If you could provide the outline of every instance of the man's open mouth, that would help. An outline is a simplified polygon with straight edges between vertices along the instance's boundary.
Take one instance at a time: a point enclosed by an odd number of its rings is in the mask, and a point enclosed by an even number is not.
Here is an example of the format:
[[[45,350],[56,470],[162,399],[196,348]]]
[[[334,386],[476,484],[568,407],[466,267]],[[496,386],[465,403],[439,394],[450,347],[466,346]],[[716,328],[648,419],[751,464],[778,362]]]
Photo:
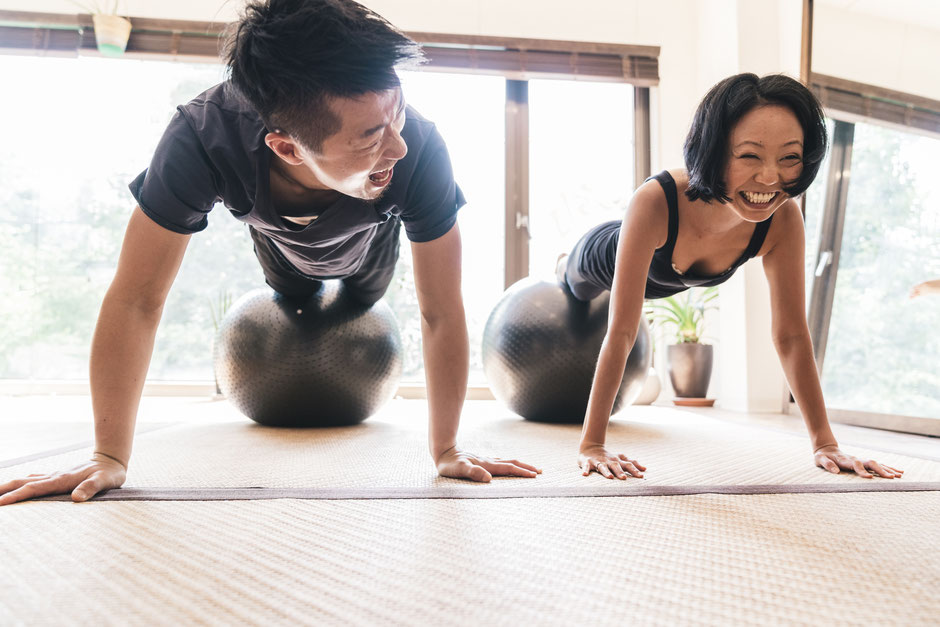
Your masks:
[[[393,168],[388,168],[388,169],[376,172],[369,175],[369,178],[372,183],[376,185],[383,186],[387,184],[392,178]]]

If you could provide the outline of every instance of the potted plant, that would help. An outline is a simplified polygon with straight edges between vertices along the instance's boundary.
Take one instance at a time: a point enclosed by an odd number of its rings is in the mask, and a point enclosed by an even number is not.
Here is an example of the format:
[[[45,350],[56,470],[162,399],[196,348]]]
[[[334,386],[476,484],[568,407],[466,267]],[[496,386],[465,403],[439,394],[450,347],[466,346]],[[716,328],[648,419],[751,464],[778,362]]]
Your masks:
[[[91,14],[93,22],[97,48],[103,55],[116,57],[122,55],[126,49],[132,26],[130,20],[117,14],[120,0],[89,0],[89,4],[72,0],[72,3]]]
[[[705,311],[716,307],[712,303],[718,295],[717,286],[702,289],[692,288],[684,293],[647,303],[647,313],[653,321],[675,329],[675,343],[667,346],[667,369],[677,398],[705,399],[711,377],[713,361],[713,345],[703,343]]]

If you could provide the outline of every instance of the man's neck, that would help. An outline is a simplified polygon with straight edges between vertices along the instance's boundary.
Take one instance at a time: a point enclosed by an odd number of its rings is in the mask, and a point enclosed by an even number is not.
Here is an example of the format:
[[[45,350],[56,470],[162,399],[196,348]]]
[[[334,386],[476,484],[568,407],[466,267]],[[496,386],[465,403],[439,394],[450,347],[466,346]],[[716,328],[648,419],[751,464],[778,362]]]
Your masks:
[[[280,214],[285,215],[306,215],[315,214],[333,204],[343,195],[336,190],[312,188],[304,184],[297,175],[304,171],[298,166],[291,166],[276,158],[271,161],[270,176],[270,185],[272,201]]]

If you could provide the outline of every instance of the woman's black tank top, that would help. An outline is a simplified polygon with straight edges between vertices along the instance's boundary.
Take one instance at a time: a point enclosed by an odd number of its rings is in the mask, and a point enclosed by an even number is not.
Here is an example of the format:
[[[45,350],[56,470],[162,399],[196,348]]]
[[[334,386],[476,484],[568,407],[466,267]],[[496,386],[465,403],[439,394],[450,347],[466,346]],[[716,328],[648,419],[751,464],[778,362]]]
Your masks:
[[[773,216],[762,222],[756,224],[748,246],[732,266],[720,274],[710,276],[700,275],[690,271],[680,274],[673,265],[672,261],[678,230],[678,195],[676,183],[667,170],[651,177],[662,186],[666,196],[668,208],[668,236],[665,244],[654,252],[649,270],[645,296],[648,299],[667,297],[693,287],[706,287],[720,284],[728,280],[740,266],[753,257],[760,251],[771,223]]]

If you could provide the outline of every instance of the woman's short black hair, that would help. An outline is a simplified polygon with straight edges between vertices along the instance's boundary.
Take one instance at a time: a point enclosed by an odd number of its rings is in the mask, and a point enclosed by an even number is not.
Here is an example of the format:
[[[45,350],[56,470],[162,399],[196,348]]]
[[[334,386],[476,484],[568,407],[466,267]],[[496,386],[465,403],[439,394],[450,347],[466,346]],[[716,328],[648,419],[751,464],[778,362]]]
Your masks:
[[[420,62],[423,57],[418,45],[373,11],[351,0],[252,0],[246,6],[242,16],[229,33],[224,50],[231,86],[253,106],[269,129],[287,133],[315,152],[319,152],[325,139],[339,130],[340,120],[328,105],[331,97],[354,97],[395,88],[400,84],[395,68],[404,64]]]
[[[793,112],[803,129],[803,167],[800,177],[784,191],[792,197],[802,194],[814,180],[827,150],[828,140],[824,113],[817,99],[803,84],[785,75],[775,74],[760,77],[751,73],[742,73],[725,79],[713,86],[700,103],[694,115],[692,124],[684,145],[684,156],[689,179],[686,195],[690,200],[702,199],[707,202],[717,198],[720,202],[730,202],[723,178],[729,155],[728,144],[733,127],[745,114],[758,107],[769,104],[785,106]]]

